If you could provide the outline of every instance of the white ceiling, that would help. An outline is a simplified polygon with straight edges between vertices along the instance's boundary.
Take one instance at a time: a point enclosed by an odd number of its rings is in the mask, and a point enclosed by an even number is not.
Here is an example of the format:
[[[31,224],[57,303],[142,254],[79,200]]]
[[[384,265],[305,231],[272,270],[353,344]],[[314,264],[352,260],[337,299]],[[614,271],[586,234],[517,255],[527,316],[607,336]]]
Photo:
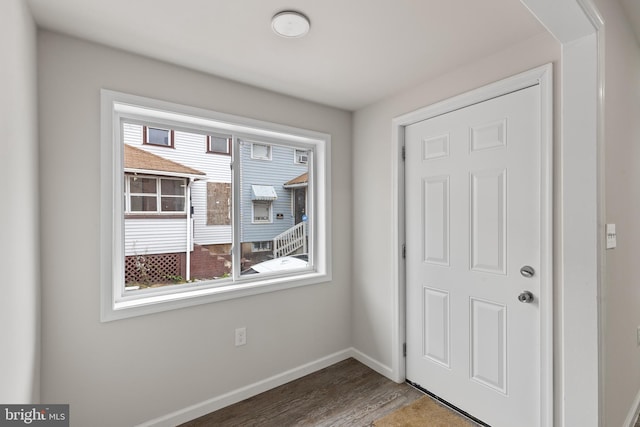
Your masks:
[[[539,23],[518,0],[179,0],[27,0],[37,23],[42,27],[282,93],[349,110],[355,110],[399,91],[435,77],[459,66],[494,53],[545,31]],[[275,35],[270,28],[270,19],[275,13],[288,9],[301,11],[311,19],[311,32],[302,39],[286,39]]]

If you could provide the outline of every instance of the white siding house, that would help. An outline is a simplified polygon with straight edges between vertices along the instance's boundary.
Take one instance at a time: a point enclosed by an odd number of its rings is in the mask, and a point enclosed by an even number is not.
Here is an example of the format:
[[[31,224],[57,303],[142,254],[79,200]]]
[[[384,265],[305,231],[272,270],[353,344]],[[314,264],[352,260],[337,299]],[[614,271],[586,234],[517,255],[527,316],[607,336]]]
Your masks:
[[[207,183],[231,183],[231,155],[208,152],[208,135],[173,130],[170,146],[165,146],[145,143],[145,126],[132,123],[123,123],[123,139],[125,144],[145,151],[202,173],[191,185],[192,228],[192,243],[198,245],[230,244],[232,240],[232,231],[230,223],[215,225],[207,222]],[[187,243],[187,230],[186,217],[178,218],[171,216],[167,218],[158,215],[153,217],[148,216],[135,218],[125,215],[125,256],[168,253],[185,252]],[[230,199],[225,207],[228,211]]]

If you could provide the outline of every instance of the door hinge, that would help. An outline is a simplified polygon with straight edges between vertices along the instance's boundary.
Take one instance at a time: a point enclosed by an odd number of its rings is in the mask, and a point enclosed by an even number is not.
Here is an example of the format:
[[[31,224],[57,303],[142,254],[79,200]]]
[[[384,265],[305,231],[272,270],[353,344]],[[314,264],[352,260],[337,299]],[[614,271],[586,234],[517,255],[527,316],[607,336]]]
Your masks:
[[[405,161],[406,157],[406,147],[404,146],[402,146],[402,153],[401,151],[402,160]]]
[[[402,247],[402,258],[405,259],[406,259],[406,244],[403,244]]]
[[[407,347],[406,343],[403,343],[403,356],[406,357],[407,355]]]

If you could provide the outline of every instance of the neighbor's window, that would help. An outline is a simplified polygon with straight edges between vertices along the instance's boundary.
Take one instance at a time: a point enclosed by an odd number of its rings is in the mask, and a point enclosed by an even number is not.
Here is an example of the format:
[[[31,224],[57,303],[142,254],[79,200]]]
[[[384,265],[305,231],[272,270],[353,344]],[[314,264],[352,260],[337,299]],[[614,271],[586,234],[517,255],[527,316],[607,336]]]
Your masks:
[[[330,278],[328,254],[330,232],[327,219],[329,208],[328,181],[329,135],[297,129],[282,133],[280,126],[237,117],[201,110],[103,90],[102,164],[103,176],[102,194],[103,248],[102,319],[110,320],[196,304],[325,281]],[[202,156],[202,143],[207,145],[207,156]],[[157,150],[155,146],[173,147],[173,150]]]
[[[144,143],[147,144],[159,146],[172,147],[174,146],[174,132],[169,129],[165,129],[147,126],[144,126],[143,131]]]
[[[307,164],[308,162],[308,152],[305,150],[303,150],[295,149],[294,163],[303,164]]]
[[[252,148],[251,158],[256,159],[267,160],[271,160],[271,146],[263,144],[253,143]]]
[[[126,213],[157,213],[168,212],[173,213],[185,211],[186,179],[164,178],[149,177],[125,174]]]
[[[272,250],[272,241],[262,241],[258,242],[253,242],[252,245],[252,251],[255,252],[268,252]]]
[[[253,201],[253,223],[271,223],[271,202],[265,201]]]
[[[207,152],[210,153],[220,154],[231,155],[231,148],[232,138],[229,136],[211,135],[207,135]]]

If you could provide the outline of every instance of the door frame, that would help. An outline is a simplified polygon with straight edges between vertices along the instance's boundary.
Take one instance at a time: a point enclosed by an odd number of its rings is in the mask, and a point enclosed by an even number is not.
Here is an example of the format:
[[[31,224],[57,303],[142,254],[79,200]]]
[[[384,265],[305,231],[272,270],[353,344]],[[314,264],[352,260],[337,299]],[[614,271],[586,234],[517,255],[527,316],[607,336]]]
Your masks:
[[[553,375],[553,184],[553,68],[551,63],[536,68],[437,103],[400,116],[393,119],[393,136],[396,153],[401,161],[406,126],[466,107],[519,90],[535,86],[539,89],[540,99],[540,176],[541,180],[540,203],[540,326],[540,418],[544,425],[552,425],[554,396]],[[394,342],[405,342],[406,332],[406,280],[405,263],[395,265],[399,286],[394,294],[398,299],[394,304],[398,311],[399,321],[394,330]],[[405,240],[405,219],[404,180],[405,174],[404,161],[398,167],[397,175],[399,189],[395,223],[399,225],[397,250],[402,253],[401,247]],[[405,360],[402,354],[394,353],[394,367],[398,367],[397,373],[401,380],[405,379]]]

